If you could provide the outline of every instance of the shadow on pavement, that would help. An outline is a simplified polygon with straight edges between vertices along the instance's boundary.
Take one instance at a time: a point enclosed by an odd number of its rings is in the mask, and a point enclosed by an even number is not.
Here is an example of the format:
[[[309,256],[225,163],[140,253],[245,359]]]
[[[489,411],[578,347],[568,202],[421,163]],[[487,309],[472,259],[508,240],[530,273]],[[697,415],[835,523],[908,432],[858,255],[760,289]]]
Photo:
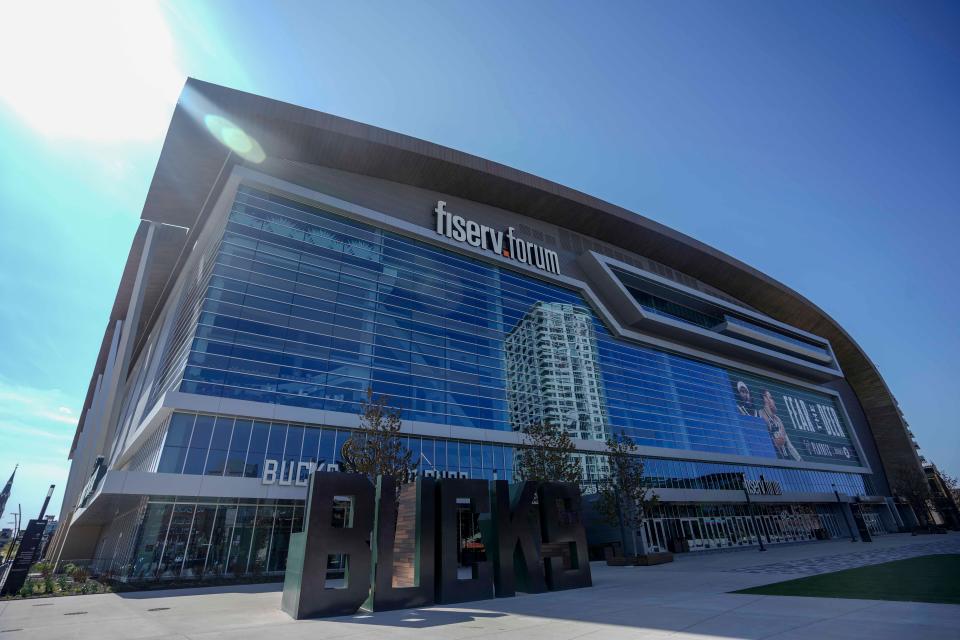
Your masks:
[[[331,621],[417,629],[469,622],[484,618],[498,618],[505,617],[507,613],[469,610],[459,611],[455,610],[433,609],[424,609],[401,610],[370,613],[360,612],[352,616],[339,617],[326,619]]]
[[[115,591],[115,595],[125,599],[145,599],[192,596],[197,595],[207,595],[221,593],[255,593],[282,592],[283,584],[279,582],[264,583],[236,584],[188,587],[179,587],[163,589],[147,589],[131,591]]]

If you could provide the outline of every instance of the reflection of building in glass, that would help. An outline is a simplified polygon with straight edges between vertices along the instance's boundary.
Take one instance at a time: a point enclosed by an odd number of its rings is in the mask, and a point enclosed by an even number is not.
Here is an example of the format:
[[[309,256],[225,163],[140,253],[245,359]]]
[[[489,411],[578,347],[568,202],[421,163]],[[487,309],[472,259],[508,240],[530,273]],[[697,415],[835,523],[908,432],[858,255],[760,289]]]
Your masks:
[[[574,439],[605,440],[607,436],[607,423],[595,333],[590,310],[570,304],[537,302],[506,337],[504,344],[506,359],[507,394],[511,423],[514,430],[525,431],[532,425],[540,423],[563,426]],[[583,455],[585,479],[596,479],[598,474],[598,456]]]

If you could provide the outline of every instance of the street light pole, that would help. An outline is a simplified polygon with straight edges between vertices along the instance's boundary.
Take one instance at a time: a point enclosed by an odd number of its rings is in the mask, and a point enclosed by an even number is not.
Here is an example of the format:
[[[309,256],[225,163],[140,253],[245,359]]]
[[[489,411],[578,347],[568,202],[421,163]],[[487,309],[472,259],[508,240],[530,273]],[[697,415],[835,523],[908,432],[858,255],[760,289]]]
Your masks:
[[[18,512],[10,512],[14,517],[14,533],[7,547],[4,560],[5,562],[9,560],[18,537],[20,528],[20,506],[18,503]]]
[[[840,509],[842,514],[842,503],[835,483],[833,483],[832,486],[835,495]],[[847,522],[848,529],[850,529],[851,535],[851,542],[856,542],[856,538],[853,532],[853,528],[849,526],[849,522]]]

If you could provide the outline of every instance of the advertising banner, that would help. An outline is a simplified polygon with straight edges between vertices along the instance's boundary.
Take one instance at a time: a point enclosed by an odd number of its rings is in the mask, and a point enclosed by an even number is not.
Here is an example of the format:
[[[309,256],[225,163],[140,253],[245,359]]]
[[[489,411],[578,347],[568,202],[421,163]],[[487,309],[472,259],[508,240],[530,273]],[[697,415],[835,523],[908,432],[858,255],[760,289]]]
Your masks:
[[[733,394],[741,420],[761,424],[766,428],[778,458],[790,460],[848,465],[853,466],[859,464],[858,456],[833,398],[824,394],[799,390],[793,387],[782,386],[772,381],[736,372],[730,372]]]

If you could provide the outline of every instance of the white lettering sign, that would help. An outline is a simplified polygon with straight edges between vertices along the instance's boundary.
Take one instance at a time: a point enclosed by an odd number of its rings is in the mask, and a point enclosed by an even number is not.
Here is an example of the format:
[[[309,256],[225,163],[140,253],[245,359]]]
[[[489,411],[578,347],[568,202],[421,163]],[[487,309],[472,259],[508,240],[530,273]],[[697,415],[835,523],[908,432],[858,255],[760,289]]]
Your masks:
[[[787,395],[782,395],[783,399],[793,426],[796,429],[813,433],[820,433],[836,437],[846,437],[835,409],[831,405],[819,404],[808,404],[803,400]]]
[[[472,246],[483,249],[554,274],[560,274],[559,261],[557,253],[534,243],[515,237],[513,227],[508,227],[506,233],[453,214],[445,209],[446,202],[442,200],[438,201],[434,211],[436,218],[436,232],[459,242],[465,242]]]
[[[283,463],[273,459],[266,459],[261,480],[263,485],[277,484],[283,486],[308,486],[310,473],[318,470],[323,471],[336,472],[340,471],[339,464],[335,463],[318,464],[310,462],[283,461]]]
[[[423,477],[430,478],[452,478],[469,479],[471,475],[467,472],[457,471],[448,471],[432,469],[428,470],[423,470]]]

